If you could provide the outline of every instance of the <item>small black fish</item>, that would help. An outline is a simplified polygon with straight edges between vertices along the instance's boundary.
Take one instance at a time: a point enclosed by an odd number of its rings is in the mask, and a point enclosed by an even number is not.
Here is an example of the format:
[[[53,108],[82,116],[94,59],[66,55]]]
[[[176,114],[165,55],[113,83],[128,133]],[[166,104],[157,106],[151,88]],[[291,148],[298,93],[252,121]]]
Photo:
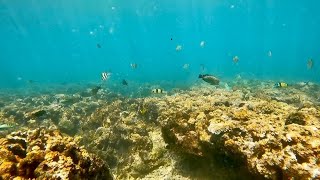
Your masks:
[[[91,93],[94,95],[96,95],[98,92],[102,87],[100,86],[101,85],[97,86],[91,89]]]
[[[127,86],[128,84],[126,80],[124,78],[122,81],[122,85],[123,85]]]
[[[101,48],[101,46],[98,42],[97,47],[97,48]]]

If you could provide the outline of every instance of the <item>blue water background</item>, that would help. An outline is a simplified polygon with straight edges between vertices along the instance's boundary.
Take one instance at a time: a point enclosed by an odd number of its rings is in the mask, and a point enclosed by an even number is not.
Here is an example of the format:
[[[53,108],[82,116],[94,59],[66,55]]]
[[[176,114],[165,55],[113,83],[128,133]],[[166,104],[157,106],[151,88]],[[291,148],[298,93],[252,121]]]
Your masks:
[[[28,79],[40,83],[100,82],[100,72],[105,71],[112,71],[110,82],[119,83],[122,78],[131,83],[142,83],[159,84],[165,82],[172,83],[177,86],[184,85],[191,85],[198,80],[198,73],[210,73],[216,75],[223,80],[235,78],[238,74],[250,78],[258,78],[279,81],[320,81],[320,1],[316,0],[232,0],[137,0],[133,1],[123,0],[90,1],[86,0],[57,0],[53,1],[41,0],[0,0],[0,87],[24,87]],[[310,57],[314,60],[314,66],[311,70],[307,70],[307,61]],[[237,55],[240,59],[237,65],[232,61],[232,57]],[[130,63],[138,63],[138,69],[130,69]],[[182,45],[182,51],[176,52],[176,45]],[[183,64],[190,64],[189,70],[182,69]],[[205,65],[205,71],[201,72],[201,64]],[[200,41],[205,41],[205,47],[200,46]],[[272,51],[272,56],[268,57],[268,51]],[[101,48],[97,48],[97,44],[101,44]]]

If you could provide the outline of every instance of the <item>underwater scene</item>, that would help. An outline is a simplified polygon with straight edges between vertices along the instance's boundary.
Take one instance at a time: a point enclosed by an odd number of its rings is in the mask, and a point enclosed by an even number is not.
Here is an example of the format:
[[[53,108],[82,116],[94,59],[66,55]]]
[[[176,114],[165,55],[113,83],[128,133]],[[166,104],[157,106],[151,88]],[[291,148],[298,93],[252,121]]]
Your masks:
[[[320,179],[320,0],[167,0],[103,0],[98,1],[78,0],[0,0],[0,179],[9,180],[37,179],[46,180],[91,180],[134,180],[251,180],[267,179],[276,180],[303,180]]]

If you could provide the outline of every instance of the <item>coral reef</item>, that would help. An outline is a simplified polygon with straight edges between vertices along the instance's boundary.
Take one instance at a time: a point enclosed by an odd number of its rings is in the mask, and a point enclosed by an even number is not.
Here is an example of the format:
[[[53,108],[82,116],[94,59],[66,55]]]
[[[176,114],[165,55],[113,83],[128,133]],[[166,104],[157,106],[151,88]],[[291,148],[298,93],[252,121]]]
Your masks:
[[[243,95],[239,92],[220,92],[218,89],[209,93],[202,89],[202,93],[208,95],[202,96],[195,96],[191,91],[189,96],[183,95],[165,98],[167,105],[160,106],[160,116],[159,120],[161,124],[165,140],[176,149],[199,156],[208,156],[208,147],[214,149],[209,154],[220,152],[226,153],[235,159],[242,161],[247,165],[250,171],[265,178],[272,179],[294,178],[303,179],[320,178],[319,153],[320,149],[318,145],[320,141],[320,135],[316,132],[320,127],[319,116],[319,111],[315,108],[297,108],[289,104],[273,100],[267,101],[256,98],[254,96],[250,97],[250,101],[243,101]],[[167,109],[168,105],[172,108]]]
[[[104,88],[79,90],[71,93],[37,94],[30,96],[0,95],[0,116],[1,122],[0,137],[8,136],[1,139],[1,158],[0,171],[3,178],[7,179],[12,177],[50,179],[57,177],[85,178],[89,175],[105,178],[112,178],[104,162],[108,163],[115,179],[236,179],[240,176],[244,179],[320,179],[320,136],[318,132],[320,127],[320,105],[318,97],[320,89],[317,84],[292,85],[286,88],[273,88],[274,81],[239,80],[228,83],[231,88],[215,87],[197,84],[189,90],[176,89],[166,95],[160,95],[137,98],[129,98],[113,93]],[[62,132],[75,137],[83,147],[78,147],[70,137],[65,137],[56,131],[35,130],[28,132],[23,129],[34,129],[40,127],[58,128]],[[95,158],[88,154],[83,148],[100,157]],[[19,133],[7,134],[20,129]]]
[[[74,140],[70,137],[62,136],[60,132],[56,130],[46,130],[42,128],[39,128],[34,130],[13,132],[5,138],[0,139],[0,177],[3,179],[80,179],[113,179],[105,162],[93,155],[91,155],[84,149],[78,146]]]

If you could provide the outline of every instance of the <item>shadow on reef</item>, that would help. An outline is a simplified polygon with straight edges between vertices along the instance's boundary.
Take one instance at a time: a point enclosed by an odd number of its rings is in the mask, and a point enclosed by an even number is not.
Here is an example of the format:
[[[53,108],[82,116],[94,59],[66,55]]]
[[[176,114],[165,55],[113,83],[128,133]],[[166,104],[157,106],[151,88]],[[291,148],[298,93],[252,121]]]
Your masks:
[[[190,154],[178,154],[180,160],[177,164],[177,168],[178,168],[181,174],[185,174],[191,179],[200,179],[204,180],[208,179],[223,180],[227,179],[230,180],[263,180],[264,178],[260,176],[256,176],[249,172],[246,168],[245,164],[241,161],[236,160],[229,156],[221,154],[211,154],[210,156],[202,157]]]
[[[219,149],[220,145],[216,144],[216,147],[213,148],[210,144],[200,143],[199,146],[201,146],[201,156],[186,152],[179,145],[178,147],[175,140],[171,139],[175,137],[167,136],[171,133],[166,132],[165,128],[162,129],[162,135],[164,139],[168,144],[167,148],[168,148],[174,153],[178,156],[177,161],[176,168],[179,169],[180,173],[185,175],[192,179],[215,179],[222,180],[226,179],[233,180],[264,180],[263,176],[253,174],[248,170],[246,165],[245,160],[240,154],[227,153],[220,148]]]

